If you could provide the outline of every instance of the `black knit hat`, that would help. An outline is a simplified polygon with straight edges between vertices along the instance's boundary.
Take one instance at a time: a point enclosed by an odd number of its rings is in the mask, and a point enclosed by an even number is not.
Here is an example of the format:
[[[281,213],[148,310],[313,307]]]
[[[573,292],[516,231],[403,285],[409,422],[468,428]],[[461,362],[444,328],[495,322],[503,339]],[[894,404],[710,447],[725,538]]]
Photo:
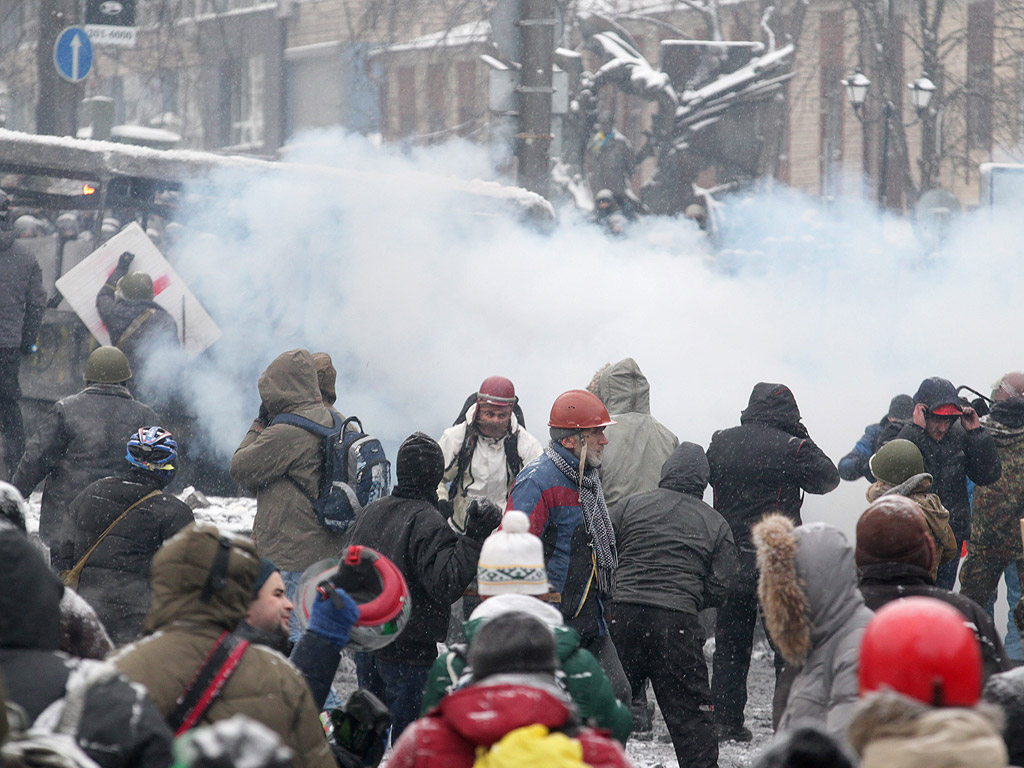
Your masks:
[[[899,394],[892,398],[887,414],[889,418],[899,420],[907,420],[912,419],[914,403],[913,399],[908,394]]]
[[[436,490],[442,478],[444,469],[444,458],[440,446],[434,439],[422,432],[416,432],[408,437],[401,445],[397,454],[396,467],[397,490],[402,489],[395,495],[419,497],[423,494],[436,499]]]
[[[553,674],[557,668],[556,644],[552,630],[539,620],[528,614],[520,612],[511,612],[491,618],[476,632],[470,644],[468,658],[474,682],[494,674],[509,673],[538,672]]]
[[[279,572],[280,569],[270,560],[265,558],[261,558],[259,570],[253,586],[253,592],[256,597],[269,577],[275,572]]]

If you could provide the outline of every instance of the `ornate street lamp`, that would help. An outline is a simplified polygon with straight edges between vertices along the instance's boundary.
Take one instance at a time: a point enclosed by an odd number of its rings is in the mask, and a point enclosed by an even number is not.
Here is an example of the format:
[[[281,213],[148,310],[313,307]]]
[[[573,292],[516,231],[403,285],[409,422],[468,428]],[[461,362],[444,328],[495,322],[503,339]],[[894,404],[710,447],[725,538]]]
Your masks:
[[[860,70],[857,70],[846,79],[842,80],[841,84],[846,88],[849,102],[857,113],[863,104],[866,98],[871,82]]]
[[[912,83],[908,84],[908,87],[911,91],[911,97],[915,108],[919,114],[924,112],[927,108],[936,89],[935,84],[924,74]]]

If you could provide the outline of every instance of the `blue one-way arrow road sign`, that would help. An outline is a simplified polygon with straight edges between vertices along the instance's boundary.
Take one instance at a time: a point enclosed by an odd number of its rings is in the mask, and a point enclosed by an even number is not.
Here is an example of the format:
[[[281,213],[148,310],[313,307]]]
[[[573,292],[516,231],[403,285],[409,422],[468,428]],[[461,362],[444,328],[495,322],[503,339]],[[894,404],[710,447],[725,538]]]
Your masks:
[[[91,68],[93,60],[93,51],[91,42],[85,31],[79,27],[68,27],[62,31],[58,37],[54,47],[54,62],[59,75],[66,80],[74,83],[83,80],[88,74]]]

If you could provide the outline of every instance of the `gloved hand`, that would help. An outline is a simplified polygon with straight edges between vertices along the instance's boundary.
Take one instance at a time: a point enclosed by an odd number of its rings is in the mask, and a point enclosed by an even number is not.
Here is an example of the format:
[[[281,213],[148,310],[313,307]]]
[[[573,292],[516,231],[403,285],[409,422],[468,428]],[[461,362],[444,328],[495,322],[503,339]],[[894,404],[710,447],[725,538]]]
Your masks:
[[[342,589],[334,587],[330,582],[323,582],[318,589],[318,596],[312,608],[308,630],[341,648],[348,644],[351,629],[359,619],[359,608],[352,598]]]
[[[264,426],[268,426],[271,420],[270,417],[269,412],[265,404],[261,403],[258,414],[257,420],[263,423]]]
[[[478,541],[486,539],[501,522],[503,511],[493,502],[485,498],[475,498],[466,506],[466,535]]]
[[[131,252],[125,251],[119,257],[117,266],[118,270],[127,272],[135,256]]]

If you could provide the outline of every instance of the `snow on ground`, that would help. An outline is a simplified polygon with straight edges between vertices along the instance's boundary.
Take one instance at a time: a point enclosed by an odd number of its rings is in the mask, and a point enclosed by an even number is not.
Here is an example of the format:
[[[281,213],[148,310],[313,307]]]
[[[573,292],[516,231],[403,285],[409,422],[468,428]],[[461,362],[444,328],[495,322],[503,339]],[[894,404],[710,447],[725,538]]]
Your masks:
[[[771,652],[766,643],[762,640],[754,649],[748,686],[748,701],[746,711],[746,726],[753,732],[754,740],[749,743],[726,742],[720,745],[719,768],[740,768],[750,765],[754,758],[772,738],[771,709],[774,678]],[[251,532],[256,506],[255,499],[240,497],[206,497],[211,506],[193,509],[196,519],[235,532],[247,534]],[[661,712],[655,709],[653,738],[646,741],[631,739],[627,746],[627,753],[638,768],[675,768],[679,767]],[[339,669],[334,685],[343,699],[356,687],[354,665],[346,658]],[[27,524],[30,533],[38,530],[41,493],[37,491],[28,499],[30,509]],[[187,501],[192,489],[188,488],[177,496]],[[655,703],[653,692],[649,692],[649,702]],[[714,646],[711,639],[706,654]]]

